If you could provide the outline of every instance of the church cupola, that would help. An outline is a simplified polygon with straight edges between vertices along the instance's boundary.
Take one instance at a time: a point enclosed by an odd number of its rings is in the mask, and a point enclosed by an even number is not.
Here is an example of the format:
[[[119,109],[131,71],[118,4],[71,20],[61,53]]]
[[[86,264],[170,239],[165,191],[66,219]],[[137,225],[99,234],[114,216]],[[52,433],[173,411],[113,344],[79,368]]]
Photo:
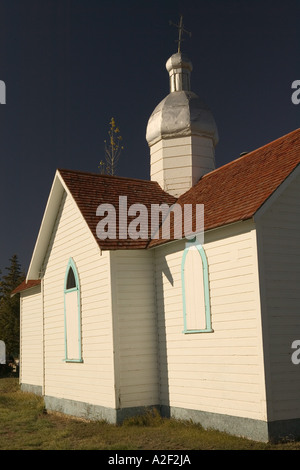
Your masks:
[[[193,67],[191,61],[181,52],[179,47],[179,52],[175,53],[168,59],[166,66],[170,79],[170,92],[158,105],[150,116],[147,127],[146,138],[150,148],[151,164],[151,180],[157,181],[166,192],[178,197],[196,184],[203,175],[215,169],[215,147],[218,142],[218,131],[212,114],[209,109],[191,89],[190,84],[190,76]]]
[[[168,60],[166,64],[166,68],[169,73],[170,81],[170,92],[181,91],[190,91],[190,74],[192,70],[192,64],[190,60],[182,53],[178,52],[178,53],[172,55]]]

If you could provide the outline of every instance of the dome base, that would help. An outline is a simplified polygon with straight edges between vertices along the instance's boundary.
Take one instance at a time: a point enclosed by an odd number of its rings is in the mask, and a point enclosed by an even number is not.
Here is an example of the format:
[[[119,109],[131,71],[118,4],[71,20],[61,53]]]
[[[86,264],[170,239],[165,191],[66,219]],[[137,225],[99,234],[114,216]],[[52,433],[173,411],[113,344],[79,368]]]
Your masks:
[[[201,136],[186,136],[186,137],[163,139],[154,144],[150,149],[151,157],[150,173],[152,181],[157,181],[164,190],[173,196],[178,197],[196,184],[203,175],[215,169],[215,161],[214,148],[211,139]]]

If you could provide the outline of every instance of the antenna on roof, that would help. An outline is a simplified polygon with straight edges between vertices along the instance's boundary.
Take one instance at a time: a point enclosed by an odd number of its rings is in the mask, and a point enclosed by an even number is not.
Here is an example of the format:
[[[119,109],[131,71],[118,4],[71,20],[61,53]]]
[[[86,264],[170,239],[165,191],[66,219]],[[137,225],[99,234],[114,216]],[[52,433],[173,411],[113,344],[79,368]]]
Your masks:
[[[175,41],[178,42],[178,53],[182,52],[181,51],[181,42],[185,40],[182,38],[182,34],[185,33],[189,35],[191,38],[192,33],[184,29],[183,21],[183,17],[181,14],[180,19],[180,21],[178,25],[174,23],[170,20],[168,25],[172,25],[178,28],[178,35],[179,33],[178,40]]]

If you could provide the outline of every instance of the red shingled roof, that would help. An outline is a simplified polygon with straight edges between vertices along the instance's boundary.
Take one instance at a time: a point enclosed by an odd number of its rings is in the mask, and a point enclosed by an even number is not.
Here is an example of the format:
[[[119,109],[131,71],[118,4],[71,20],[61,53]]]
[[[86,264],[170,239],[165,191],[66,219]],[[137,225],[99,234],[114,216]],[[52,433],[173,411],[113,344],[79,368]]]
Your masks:
[[[197,184],[176,200],[179,205],[190,204],[204,204],[204,231],[239,221],[250,219],[299,164],[300,160],[300,128],[223,166],[203,176]],[[152,240],[148,246],[152,247],[162,243],[162,240]]]
[[[204,204],[205,231],[232,223],[252,218],[255,214],[300,163],[300,128],[290,133],[219,168],[203,176],[197,184],[177,199],[163,191],[157,182],[119,177],[114,177],[72,170],[58,170],[100,247],[105,250],[134,249],[143,249],[156,246],[166,242],[163,238],[150,240],[150,226],[151,204],[160,204],[164,203],[170,206],[175,203],[182,205],[189,204]],[[116,209],[116,219],[118,227],[119,214],[118,210],[119,196],[127,196],[127,207],[136,204],[143,204],[148,210],[148,239],[141,239],[133,240],[129,238],[125,240],[118,239],[118,231],[116,240],[99,240],[96,233],[96,228],[101,217],[97,217],[96,212],[98,206],[103,203],[112,204]],[[12,295],[40,284],[40,280],[31,280],[23,283],[13,291]],[[174,217],[171,217],[171,235],[173,232],[172,225]],[[136,219],[137,214],[127,220]]]
[[[103,175],[70,170],[59,169],[59,172],[72,195],[76,203],[94,236],[103,250],[128,249],[142,249],[147,247],[151,236],[150,232],[151,226],[150,222],[151,210],[151,204],[160,204],[164,203],[171,205],[176,202],[176,198],[163,191],[157,182],[121,177]],[[148,216],[147,225],[149,228],[147,239],[140,239],[134,240],[128,237],[126,240],[118,239],[119,203],[119,196],[127,196],[127,208],[134,204],[143,204],[147,209]],[[100,216],[96,216],[97,207],[103,203],[112,204],[116,210],[117,232],[117,240],[108,239],[102,240],[97,237],[96,230],[97,225],[101,218]],[[128,226],[132,220],[136,219],[137,215],[128,218]]]
[[[26,282],[25,279],[20,285],[11,292],[11,296],[12,296],[20,292],[27,290],[36,286],[40,285],[41,281],[42,280],[30,280]]]
[[[118,212],[119,196],[127,196],[128,207],[136,203],[146,205],[149,217],[151,213],[150,205],[165,203],[170,206],[176,202],[182,206],[186,204],[204,204],[204,210],[205,230],[216,228],[224,225],[251,218],[256,212],[297,166],[300,161],[300,128],[219,168],[203,176],[197,184],[177,199],[163,191],[157,182],[127,178],[107,176],[70,170],[58,170],[74,198],[80,210],[97,241],[103,250],[122,249],[138,249],[156,246],[167,241],[162,239],[150,240],[150,218],[148,223],[149,229],[149,239],[125,240],[111,240],[98,240],[96,232],[96,226],[100,219],[96,214],[97,206],[102,203],[111,203],[116,209],[116,218],[118,222]],[[128,218],[128,223],[137,216]],[[173,233],[171,216],[171,235]]]

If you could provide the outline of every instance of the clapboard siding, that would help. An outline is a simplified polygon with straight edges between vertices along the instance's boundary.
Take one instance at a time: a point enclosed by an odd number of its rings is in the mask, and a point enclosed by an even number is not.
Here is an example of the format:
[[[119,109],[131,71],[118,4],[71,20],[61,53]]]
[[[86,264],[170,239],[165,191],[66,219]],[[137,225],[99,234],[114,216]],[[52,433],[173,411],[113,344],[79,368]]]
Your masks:
[[[113,253],[113,288],[115,293],[114,300],[114,341],[117,360],[116,364],[118,406],[123,408],[139,406],[146,406],[157,405],[159,401],[158,391],[157,344],[157,326],[155,306],[153,251],[134,251],[121,251]]]
[[[44,264],[44,289],[45,363],[45,395],[86,402],[97,405],[115,407],[113,361],[111,307],[109,277],[109,252],[101,253],[83,219],[70,196],[64,194]],[[72,256],[77,268],[80,286],[81,304],[82,352],[83,363],[64,363],[65,350],[64,321],[64,280],[68,262]]]
[[[41,287],[39,286],[26,291],[22,292],[20,298],[20,319],[21,325],[20,329],[21,333],[20,338],[20,356],[21,360],[20,367],[20,383],[37,386],[42,386],[43,370],[43,335],[42,312],[42,308]]]
[[[300,383],[299,366],[293,364],[291,360],[292,348],[291,350],[292,341],[300,339],[300,189],[300,177],[298,176],[288,186],[265,212],[258,221],[258,230],[260,270],[262,282],[262,298],[266,362],[269,366],[266,381],[267,393],[270,401],[269,414],[269,420],[292,419],[300,417],[300,402],[299,397]]]
[[[161,403],[171,406],[259,419],[265,419],[266,412],[263,376],[259,294],[258,284],[256,242],[254,224],[249,222],[234,225],[206,234],[204,247],[208,261],[211,311],[213,333],[183,334],[183,308],[181,286],[181,262],[185,243],[181,241],[156,249],[155,254],[160,364],[160,383]]]

